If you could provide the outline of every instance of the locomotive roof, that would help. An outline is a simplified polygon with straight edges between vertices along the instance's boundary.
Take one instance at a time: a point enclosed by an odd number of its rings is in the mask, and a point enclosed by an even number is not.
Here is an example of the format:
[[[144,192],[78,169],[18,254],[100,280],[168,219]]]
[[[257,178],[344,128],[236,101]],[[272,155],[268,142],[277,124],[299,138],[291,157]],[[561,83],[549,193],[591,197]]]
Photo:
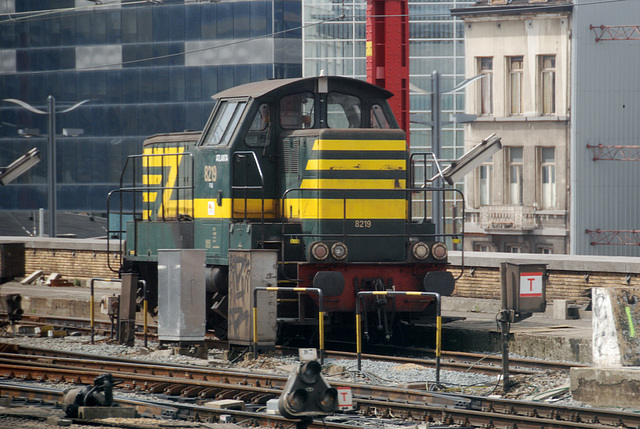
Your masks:
[[[313,88],[317,88],[317,82],[321,79],[328,79],[328,85],[329,89],[335,86],[347,86],[358,92],[366,92],[371,95],[386,99],[392,97],[394,94],[382,88],[364,81],[357,79],[340,76],[318,76],[314,77],[310,77],[268,80],[244,84],[222,91],[212,96],[213,99],[240,97],[246,97],[257,98],[276,91],[291,92],[296,92]]]

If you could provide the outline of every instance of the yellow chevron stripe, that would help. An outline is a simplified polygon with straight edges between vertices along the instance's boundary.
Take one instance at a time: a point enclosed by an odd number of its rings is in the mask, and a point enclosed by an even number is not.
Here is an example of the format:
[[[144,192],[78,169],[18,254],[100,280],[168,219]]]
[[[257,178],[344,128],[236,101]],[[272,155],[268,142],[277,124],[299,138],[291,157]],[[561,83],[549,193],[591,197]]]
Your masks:
[[[154,174],[145,174],[147,175],[143,175],[142,180],[143,184],[146,185],[158,185],[161,183],[162,175]]]
[[[303,179],[300,187],[304,189],[404,189],[406,186],[406,181],[403,179],[399,180],[391,179]]]
[[[365,159],[359,160],[342,160],[320,159],[313,159],[308,161],[306,168],[307,171],[330,170],[366,171],[369,170],[399,170],[404,171],[406,168],[406,160],[391,160],[387,159],[383,160],[369,160]]]
[[[142,194],[143,200],[143,202],[155,202],[155,201],[157,198],[158,193],[156,192],[145,192]]]
[[[315,141],[312,150],[317,151],[327,150],[338,151],[407,151],[406,140],[327,140],[319,139]]]

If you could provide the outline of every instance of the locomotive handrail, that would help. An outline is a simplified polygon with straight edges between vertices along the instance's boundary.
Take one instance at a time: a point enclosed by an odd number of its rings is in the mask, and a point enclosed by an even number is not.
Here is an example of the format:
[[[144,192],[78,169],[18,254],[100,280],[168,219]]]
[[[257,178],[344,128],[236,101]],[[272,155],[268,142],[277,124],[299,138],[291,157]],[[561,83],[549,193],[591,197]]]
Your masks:
[[[371,192],[404,193],[405,200],[410,201],[411,194],[417,192],[452,192],[458,194],[462,202],[462,218],[464,221],[465,215],[465,201],[463,192],[455,188],[441,188],[429,187],[427,188],[401,188],[397,189],[375,188],[337,188],[323,189],[301,188],[290,188],[285,191],[281,198],[281,203],[282,223],[281,228],[283,240],[281,244],[282,261],[286,261],[285,252],[285,242],[284,237],[305,237],[330,238],[346,238],[346,224],[347,220],[346,215],[347,195],[342,195],[343,213],[343,220],[342,233],[286,233],[287,218],[285,216],[285,206],[288,194],[295,192],[315,192],[358,193]],[[435,234],[427,234],[442,240],[449,236],[452,240],[460,240],[462,244],[461,259],[461,263],[462,269],[460,275],[454,279],[457,280],[462,276],[464,269],[464,222],[462,222],[461,231],[459,232]],[[358,233],[356,237],[373,238],[398,237],[399,233]],[[412,219],[410,210],[408,210],[406,219],[404,235],[406,237],[412,235],[408,229]],[[286,280],[293,282],[300,282],[300,279],[290,279],[285,271],[283,275]]]
[[[250,189],[260,189],[262,194],[261,201],[261,228],[262,232],[261,247],[264,248],[264,202],[265,198],[264,183],[264,176],[256,154],[252,151],[237,151],[233,153],[233,158],[231,166],[231,180],[233,180],[234,174],[233,167],[236,159],[249,155],[253,160],[260,178],[260,185],[247,185],[248,176],[247,175],[248,170],[245,166],[244,173],[244,181],[245,185],[241,186],[232,184],[231,187],[232,192],[231,199],[231,217],[233,217],[235,210],[234,204],[235,200],[233,193],[233,190],[244,190],[244,222],[247,222],[247,191]]]
[[[122,248],[123,236],[126,231],[126,225],[123,225],[123,214],[125,214],[123,199],[124,194],[129,193],[133,194],[131,211],[126,213],[132,215],[135,221],[144,219],[137,219],[138,212],[137,205],[137,195],[147,192],[156,192],[160,194],[162,213],[161,219],[166,220],[164,199],[166,191],[176,191],[176,200],[175,217],[178,222],[184,219],[180,214],[180,203],[184,200],[180,198],[180,191],[190,192],[189,207],[185,206],[187,214],[191,219],[195,215],[193,198],[194,192],[194,184],[192,179],[194,175],[193,153],[187,151],[182,152],[170,153],[137,154],[128,155],[120,177],[120,188],[109,192],[107,200],[107,246],[109,250],[112,233],[117,233],[121,251],[127,251]],[[165,185],[173,172],[167,172],[165,167],[171,167],[171,164],[165,164],[165,157],[181,157],[184,156],[189,157],[190,176],[181,178],[181,162],[175,162],[175,179],[178,184],[181,179],[188,179],[189,184],[185,185],[167,186]],[[154,166],[150,165],[150,158],[157,158],[161,160],[159,164],[161,177],[159,186],[147,183],[137,184],[138,177],[136,160],[140,160],[142,170],[146,169],[148,174],[149,168]],[[112,230],[110,225],[111,199],[115,194],[119,194],[119,230]],[[151,201],[143,202],[144,206],[142,212],[149,211],[149,221],[151,216]],[[125,177],[131,170],[131,186],[124,187]],[[137,245],[137,227],[135,227],[132,247],[135,251]],[[111,271],[120,272],[111,266],[110,259],[108,265]]]
[[[192,217],[194,214],[193,196],[194,186],[192,178],[194,177],[194,169],[193,154],[190,152],[165,153],[137,154],[128,156],[122,171],[120,181],[120,190],[130,190],[138,192],[161,191],[162,206],[162,214],[161,219],[165,220],[165,215],[164,192],[168,190],[178,190],[176,201],[178,204],[176,208],[176,219],[180,220],[179,214],[180,194],[179,190],[183,189],[192,191],[190,200],[191,204],[190,211]],[[161,175],[160,186],[137,186],[136,183],[137,176],[136,169],[137,164],[133,163],[132,182],[132,186],[127,188],[123,187],[123,182],[130,160],[142,159],[144,164],[142,168],[148,171],[150,167],[150,158],[155,158],[158,157],[162,160],[160,166]],[[165,174],[172,175],[172,171],[166,172],[166,167],[171,167],[171,165],[165,165],[164,161],[165,157],[181,157],[186,155],[190,160],[190,167],[191,171],[188,177],[191,185],[165,186]],[[176,162],[175,180],[178,182],[181,178],[180,171],[180,163]],[[136,213],[136,200],[134,196],[133,205],[133,212]],[[146,201],[146,210],[150,210],[150,201]]]
[[[324,308],[323,291],[318,288],[306,288],[296,287],[292,288],[284,287],[257,287],[254,289],[253,310],[253,319],[252,327],[253,331],[252,340],[252,347],[255,359],[257,356],[258,332],[257,314],[257,299],[259,291],[275,291],[276,293],[280,292],[317,293],[318,295],[318,305],[319,311],[318,322],[319,326],[318,327],[320,358],[321,364],[324,364]]]
[[[357,368],[360,372],[361,368],[362,340],[361,335],[362,326],[360,314],[360,302],[366,296],[387,295],[394,296],[398,295],[411,296],[430,296],[435,298],[436,302],[436,345],[435,349],[436,357],[436,384],[440,383],[440,366],[441,344],[441,332],[442,328],[441,307],[441,298],[439,293],[429,292],[405,291],[359,291],[356,296],[356,334]]]
[[[415,186],[414,181],[416,178],[414,173],[416,158],[421,158],[424,165],[424,171],[422,183],[419,187],[424,189],[427,185],[427,183],[432,183],[437,177],[442,177],[443,171],[440,165],[440,162],[433,152],[417,152],[411,154],[409,161],[410,166],[409,171],[409,186],[411,187]],[[432,178],[428,179],[426,166],[432,163],[434,164],[438,172],[439,173]],[[427,203],[425,198],[424,205],[424,216],[423,220],[427,220]],[[410,212],[409,216],[412,217],[412,207],[410,206]],[[431,160],[426,159],[430,156]]]

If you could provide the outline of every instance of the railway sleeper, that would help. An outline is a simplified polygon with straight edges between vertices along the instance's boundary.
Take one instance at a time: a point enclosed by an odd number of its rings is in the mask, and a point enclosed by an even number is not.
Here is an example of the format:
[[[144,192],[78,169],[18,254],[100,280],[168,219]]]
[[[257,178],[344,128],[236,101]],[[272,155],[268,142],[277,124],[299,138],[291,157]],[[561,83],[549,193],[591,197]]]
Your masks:
[[[270,399],[272,399],[276,398],[276,395],[267,393],[268,394],[259,394],[254,397],[251,402],[254,404],[258,404],[263,405],[267,403]]]
[[[181,395],[181,392],[185,390],[188,386],[184,384],[170,384],[164,391],[165,394],[171,396],[176,396]]]
[[[214,397],[217,393],[221,391],[221,389],[212,387],[213,388],[206,388],[199,393],[199,397],[205,399]]]
[[[204,390],[204,387],[198,386],[189,386],[181,391],[180,394],[181,396],[189,398],[198,397],[200,393]]]
[[[245,402],[252,402],[253,398],[257,395],[255,394],[257,393],[248,391],[246,392],[241,392],[237,394],[234,398],[234,399],[239,400]]]
[[[170,385],[167,383],[153,383],[148,385],[147,389],[146,389],[148,393],[155,394],[161,393]]]
[[[220,392],[216,395],[216,399],[234,399],[238,391],[236,390],[225,389]]]

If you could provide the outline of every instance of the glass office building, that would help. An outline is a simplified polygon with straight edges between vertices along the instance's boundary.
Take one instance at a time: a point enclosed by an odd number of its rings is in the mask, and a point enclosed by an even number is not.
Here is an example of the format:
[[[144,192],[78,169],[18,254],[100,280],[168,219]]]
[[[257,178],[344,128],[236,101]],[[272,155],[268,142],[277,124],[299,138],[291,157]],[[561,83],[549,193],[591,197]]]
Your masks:
[[[464,152],[464,140],[463,125],[446,123],[452,113],[464,112],[464,92],[445,94],[465,79],[464,60],[464,30],[462,21],[451,16],[450,9],[471,6],[476,1],[448,0],[414,1],[409,0],[409,19],[410,81],[411,85],[410,104],[411,119],[410,141],[412,152],[432,151],[431,128],[423,123],[431,120],[431,76],[433,71],[440,73],[441,101],[441,115],[443,123],[441,137],[441,159],[453,159],[460,157]],[[366,80],[366,0],[303,0],[303,74],[307,77],[321,73],[346,75]],[[456,203],[455,196],[448,206]],[[456,185],[462,190],[462,184]]]
[[[129,154],[141,153],[143,139],[155,133],[202,129],[213,105],[212,95],[224,89],[250,81],[301,76],[301,1],[274,0],[254,1],[150,1],[104,0],[100,2],[83,0],[1,0],[0,5],[0,99],[20,100],[46,112],[48,95],[55,97],[57,105],[57,190],[58,210],[77,212],[105,213],[108,192],[118,187],[124,161]],[[41,151],[44,161],[9,185],[0,188],[0,209],[31,211],[47,207],[47,115],[40,115],[10,102],[0,101],[0,166],[6,166],[34,146]],[[83,135],[68,138],[62,135],[63,128],[83,129]],[[83,100],[90,100],[71,112],[63,110]]]

